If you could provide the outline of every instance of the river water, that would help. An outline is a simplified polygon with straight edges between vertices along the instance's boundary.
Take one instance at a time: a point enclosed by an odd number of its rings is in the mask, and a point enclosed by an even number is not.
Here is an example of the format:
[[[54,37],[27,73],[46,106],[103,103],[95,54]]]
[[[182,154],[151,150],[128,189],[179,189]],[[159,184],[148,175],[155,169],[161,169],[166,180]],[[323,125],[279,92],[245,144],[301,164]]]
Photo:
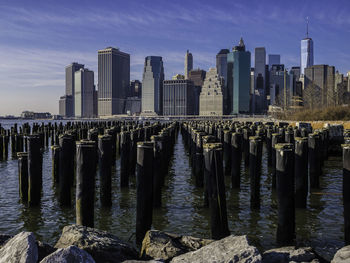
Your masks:
[[[9,152],[9,160],[0,162],[0,233],[15,234],[21,231],[31,231],[35,233],[38,239],[53,245],[57,241],[64,226],[75,223],[75,212],[74,201],[71,208],[63,208],[59,205],[52,179],[51,149],[47,148],[43,155],[43,192],[40,206],[35,208],[29,208],[19,201],[17,160],[12,160]],[[189,164],[188,154],[185,150],[181,133],[179,133],[162,193],[162,207],[154,210],[153,215],[153,228],[160,230],[206,238],[210,238],[209,209],[203,207],[203,195],[202,189],[196,188]],[[307,209],[296,209],[296,228],[297,244],[312,246],[319,253],[330,260],[336,251],[344,245],[343,238],[344,232],[342,197],[342,157],[330,157],[325,162],[323,174],[320,178],[321,189],[309,196]],[[276,247],[275,238],[275,233],[277,226],[277,202],[275,193],[271,189],[271,179],[270,172],[267,166],[265,146],[263,152],[261,186],[261,209],[253,212],[250,208],[249,174],[242,164],[241,189],[230,189],[230,177],[225,177],[228,221],[231,233],[237,235],[247,235],[254,245],[262,251]],[[136,183],[135,176],[131,177],[130,186],[127,190],[119,187],[120,161],[118,157],[112,177],[112,207],[108,209],[101,207],[99,199],[99,179],[96,175],[95,228],[111,232],[126,241],[134,242],[136,211]],[[0,120],[2,127],[8,128],[16,121],[8,121]],[[75,190],[71,189],[74,197]]]

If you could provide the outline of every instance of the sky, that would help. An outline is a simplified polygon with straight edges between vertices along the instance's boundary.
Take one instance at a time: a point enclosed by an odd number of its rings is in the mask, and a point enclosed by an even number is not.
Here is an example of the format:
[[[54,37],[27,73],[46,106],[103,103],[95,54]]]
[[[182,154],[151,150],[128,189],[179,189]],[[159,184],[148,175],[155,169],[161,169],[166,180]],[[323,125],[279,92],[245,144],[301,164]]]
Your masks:
[[[306,17],[309,17],[309,35],[314,40],[314,64],[325,64],[334,65],[343,74],[350,70],[350,2],[346,0],[325,1],[321,0],[286,1],[254,0],[218,0],[214,1],[200,0],[95,0],[59,0],[0,0],[0,116],[9,114],[18,115],[24,110],[30,110],[58,114],[58,101],[65,91],[65,66],[73,62],[79,62],[95,72],[95,81],[97,85],[97,50],[110,46],[117,47],[122,51],[130,54],[131,60],[130,78],[142,80],[144,57],[151,55],[163,56],[165,79],[184,71],[184,58],[187,48],[193,54],[194,68],[208,69],[215,66],[215,57],[221,48],[232,49],[242,36],[247,48],[252,54],[252,66],[254,62],[254,47],[265,47],[267,54],[280,54],[282,63],[288,68],[300,65],[300,40],[306,36]]]

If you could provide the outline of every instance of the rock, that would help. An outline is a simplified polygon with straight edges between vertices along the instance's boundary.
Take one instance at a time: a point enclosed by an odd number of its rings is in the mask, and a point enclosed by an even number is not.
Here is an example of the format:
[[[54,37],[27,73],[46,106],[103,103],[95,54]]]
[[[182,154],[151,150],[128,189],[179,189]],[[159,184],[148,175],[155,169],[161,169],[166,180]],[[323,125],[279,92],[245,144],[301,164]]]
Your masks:
[[[65,248],[72,245],[84,250],[92,256],[96,262],[122,262],[126,260],[134,259],[138,259],[138,254],[136,250],[130,245],[124,242],[117,237],[107,232],[87,227],[75,225],[70,225],[63,228],[62,234],[60,238],[55,246],[57,248]]]
[[[350,261],[350,246],[346,246],[338,250],[334,256],[333,261],[332,259],[331,263],[349,263]]]
[[[282,263],[287,262],[285,263],[292,262],[314,262],[312,263],[318,262],[316,255],[311,247],[307,247],[297,248],[293,246],[288,246],[290,247],[283,247],[269,250],[263,253],[263,258],[262,262],[265,263]]]
[[[140,260],[129,260],[122,262],[125,263],[140,263],[144,262],[153,263],[163,263],[166,261],[162,260],[150,260],[146,261]]]
[[[155,259],[159,259],[168,260],[185,253],[196,250],[206,245],[210,244],[214,240],[202,239],[189,236],[185,236],[177,235],[156,230],[149,230],[146,234],[144,239],[142,243],[141,255],[145,258],[149,257]]]
[[[253,246],[249,245],[248,241],[246,236],[235,236],[231,235],[223,239],[213,242],[208,245],[201,248],[195,251],[184,254],[173,258],[171,262],[173,263],[184,262],[200,263],[201,262],[214,262],[218,263],[222,262],[249,263],[260,263],[262,258],[258,250]]]
[[[57,250],[53,253],[44,258],[40,263],[58,263],[56,262],[65,263],[77,262],[84,263],[95,263],[94,259],[85,251],[75,246],[70,246],[66,248],[62,248]]]
[[[6,243],[0,250],[0,263],[36,263],[38,259],[38,249],[35,238],[34,234],[30,232],[21,232],[6,242]]]
[[[53,253],[58,249],[54,248],[48,244],[44,243],[40,241],[37,241],[38,251],[38,260],[39,262],[47,256]]]

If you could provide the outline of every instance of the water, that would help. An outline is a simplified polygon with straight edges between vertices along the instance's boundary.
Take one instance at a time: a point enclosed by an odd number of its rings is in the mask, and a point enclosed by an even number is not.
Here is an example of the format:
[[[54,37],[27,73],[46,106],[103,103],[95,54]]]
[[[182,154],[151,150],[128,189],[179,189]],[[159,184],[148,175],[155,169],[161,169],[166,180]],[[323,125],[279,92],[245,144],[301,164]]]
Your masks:
[[[41,206],[34,208],[28,208],[19,201],[17,160],[9,159],[0,163],[0,232],[11,234],[15,234],[21,231],[31,231],[35,233],[38,239],[48,243],[54,245],[58,239],[64,226],[75,223],[75,208],[73,203],[71,208],[61,208],[58,202],[55,188],[52,182],[51,150],[46,149],[43,155],[43,189]],[[162,207],[154,210],[153,217],[153,228],[160,230],[206,238],[210,238],[209,209],[203,207],[203,201],[202,189],[196,188],[189,164],[188,154],[185,150],[181,135],[179,133],[162,195]],[[308,245],[313,247],[326,258],[331,259],[336,250],[344,246],[343,238],[344,234],[343,211],[341,191],[342,191],[342,161],[340,157],[330,157],[325,163],[323,174],[320,179],[321,188],[318,193],[309,195],[307,209],[297,209],[296,214],[296,227],[297,243],[301,245]],[[264,148],[261,183],[261,209],[256,211],[251,211],[250,206],[249,174],[242,164],[241,190],[230,189],[230,177],[225,177],[228,221],[231,233],[237,235],[246,234],[256,247],[263,251],[277,246],[275,242],[275,233],[277,225],[277,205],[276,196],[270,188],[271,182],[270,172],[267,166],[266,153]],[[136,195],[135,176],[131,177],[130,186],[127,190],[119,188],[120,160],[118,158],[112,176],[113,201],[111,209],[102,208],[99,199],[99,179],[96,175],[95,227],[112,233],[124,240],[134,241],[136,213]],[[3,127],[8,128],[16,121],[0,121]],[[74,197],[75,190],[73,188],[72,193]]]

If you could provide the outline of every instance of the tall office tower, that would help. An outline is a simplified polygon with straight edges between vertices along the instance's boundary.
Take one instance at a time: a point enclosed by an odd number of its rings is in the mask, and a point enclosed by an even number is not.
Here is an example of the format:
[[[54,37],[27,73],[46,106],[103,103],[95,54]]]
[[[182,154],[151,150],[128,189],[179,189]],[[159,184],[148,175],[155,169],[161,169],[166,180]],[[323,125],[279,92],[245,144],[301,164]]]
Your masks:
[[[278,54],[269,54],[268,57],[268,62],[269,70],[271,70],[272,66],[272,65],[276,65],[280,64],[280,55]]]
[[[90,70],[86,69],[81,69],[75,72],[75,81],[74,79],[75,86],[74,88],[75,92],[74,97],[75,103],[75,117],[84,118],[90,118],[94,117],[94,95],[95,91],[94,80],[94,72]]]
[[[96,117],[98,116],[98,91],[96,90],[96,86],[94,87],[93,102],[93,116]]]
[[[73,117],[74,115],[74,92],[75,94],[74,87],[74,76],[75,72],[82,68],[84,68],[84,65],[76,62],[74,62],[69,65],[65,67],[66,88],[66,94],[64,95],[71,96],[72,96],[72,99],[68,99],[67,98],[66,103],[72,103],[72,105],[67,105],[66,107],[67,111],[65,116],[68,117]]]
[[[301,67],[301,74],[304,74],[305,70],[305,68],[310,67],[314,65],[314,57],[313,46],[313,42],[312,38],[309,38],[308,33],[308,19],[307,21],[307,27],[306,34],[306,38],[302,39],[301,42]]]
[[[98,51],[98,99],[98,112],[99,116],[108,116],[120,114],[123,114],[124,104],[130,83],[130,55],[119,50],[118,48],[108,47],[105,49]]]
[[[141,98],[142,83],[138,80],[132,80],[130,83],[130,92],[129,97],[136,97]]]
[[[294,81],[293,72],[288,73],[285,69],[283,64],[274,64],[270,71],[270,105],[283,107],[288,107],[291,105],[291,101],[293,94],[294,84],[293,86]]]
[[[194,106],[195,106],[193,102],[194,98],[194,87],[193,82],[189,80],[179,79],[175,79],[171,80],[165,80],[163,83],[163,115],[168,116],[172,115],[175,116],[179,116],[194,115]]]
[[[199,99],[201,91],[206,75],[206,71],[198,69],[196,70],[191,70],[189,74],[189,80],[193,81],[194,85],[194,102],[193,100],[194,106],[194,115],[199,115]]]
[[[227,108],[229,104],[228,94],[226,82],[227,80],[227,55],[229,52],[229,50],[227,49],[221,49],[219,53],[216,56],[216,68],[219,76],[223,78],[224,80],[223,94],[224,98],[224,114],[228,114],[231,112],[228,112]]]
[[[304,91],[304,95],[310,95],[308,99],[304,97],[304,99],[309,100],[313,100],[317,105],[322,106],[329,106],[333,105],[334,95],[335,74],[335,70],[334,66],[322,65],[316,65],[305,68]]]
[[[224,83],[223,78],[218,75],[216,68],[210,68],[206,75],[205,81],[204,81],[200,95],[200,115],[208,116],[209,115],[223,115],[223,96],[222,91]]]
[[[266,52],[265,47],[258,47],[256,48],[255,49],[255,64],[254,71],[255,89],[257,92],[257,94],[255,102],[256,104],[255,109],[255,113],[261,113],[265,111],[266,111],[266,105],[267,107],[265,89],[266,74],[265,69],[266,71]]]
[[[142,87],[142,102],[141,100],[142,108],[142,112],[146,114],[155,114],[162,115],[162,111],[163,107],[162,105],[163,101],[163,89],[164,71],[162,57],[156,56],[149,56],[145,58],[144,70],[143,74]]]
[[[334,88],[335,96],[335,100],[333,101],[335,105],[339,105],[343,103],[343,102],[342,98],[345,93],[347,90],[347,82],[344,81],[344,75],[342,74],[338,71],[336,71],[335,74],[334,78],[335,82]]]
[[[73,111],[73,96],[67,95],[63,95],[65,96],[61,96],[59,102],[59,115],[63,117],[72,117],[74,112]]]
[[[228,65],[227,66],[228,73],[227,74],[227,83],[228,99],[229,103],[227,109],[232,114],[249,113],[250,107],[250,103],[251,71],[251,56],[250,52],[245,50],[245,46],[242,37],[239,42],[239,45],[234,47],[232,51],[227,56]]]
[[[189,73],[193,68],[193,57],[191,52],[190,54],[188,49],[185,56],[184,71],[185,79],[188,79],[189,75]]]

